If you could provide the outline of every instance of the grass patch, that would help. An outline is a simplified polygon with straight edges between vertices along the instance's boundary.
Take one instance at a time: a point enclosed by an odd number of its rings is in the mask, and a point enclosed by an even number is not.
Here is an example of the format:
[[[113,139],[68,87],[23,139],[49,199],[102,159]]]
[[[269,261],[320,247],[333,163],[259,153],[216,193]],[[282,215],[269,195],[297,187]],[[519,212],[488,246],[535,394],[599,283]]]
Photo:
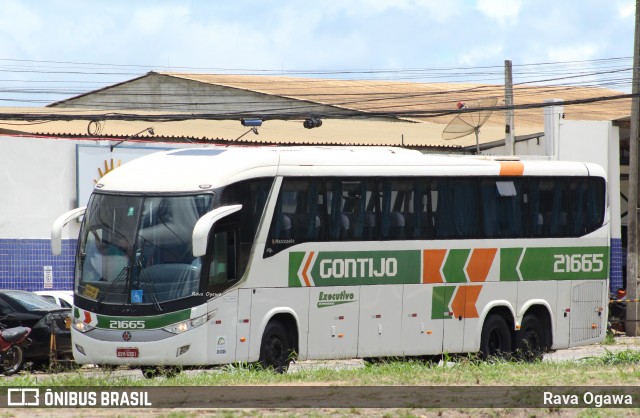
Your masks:
[[[589,359],[587,361],[595,364],[614,365],[635,365],[640,364],[640,351],[632,349],[627,349],[618,351],[613,351],[607,350],[603,355],[593,358]]]
[[[605,338],[601,343],[603,345],[613,345],[616,343],[614,334],[611,330],[607,330],[607,332]]]
[[[608,351],[602,355],[579,362],[536,362],[532,363],[503,361],[483,362],[472,356],[448,358],[439,364],[420,360],[392,359],[354,369],[336,369],[332,368],[302,369],[294,373],[278,374],[245,365],[235,365],[205,370],[178,373],[175,377],[160,377],[145,379],[135,372],[133,376],[123,376],[117,372],[109,372],[78,370],[45,377],[41,375],[26,373],[11,379],[0,379],[0,386],[120,386],[223,386],[248,385],[389,385],[531,385],[533,381],[537,385],[618,385],[637,382],[640,377],[640,351],[628,349],[620,351]]]

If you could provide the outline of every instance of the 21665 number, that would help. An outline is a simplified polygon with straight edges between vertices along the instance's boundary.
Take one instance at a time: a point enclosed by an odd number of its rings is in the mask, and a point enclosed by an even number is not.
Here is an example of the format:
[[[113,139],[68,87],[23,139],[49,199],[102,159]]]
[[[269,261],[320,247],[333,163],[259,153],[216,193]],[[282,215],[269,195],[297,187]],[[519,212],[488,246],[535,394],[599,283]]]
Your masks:
[[[571,254],[573,255],[564,254],[562,255],[554,255],[554,273],[579,272],[598,272],[602,271],[604,267],[603,254]]]

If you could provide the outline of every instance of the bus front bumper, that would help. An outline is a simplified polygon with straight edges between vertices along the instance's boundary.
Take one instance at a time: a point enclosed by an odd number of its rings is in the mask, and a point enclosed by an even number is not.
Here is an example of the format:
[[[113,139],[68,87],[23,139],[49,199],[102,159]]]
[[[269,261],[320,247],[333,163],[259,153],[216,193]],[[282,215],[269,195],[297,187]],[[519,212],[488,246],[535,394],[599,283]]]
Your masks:
[[[93,330],[84,334],[72,328],[72,342],[74,359],[80,364],[157,366],[162,365],[201,365],[208,364],[206,325],[178,334],[165,335],[162,339],[152,338],[151,331],[139,331]]]

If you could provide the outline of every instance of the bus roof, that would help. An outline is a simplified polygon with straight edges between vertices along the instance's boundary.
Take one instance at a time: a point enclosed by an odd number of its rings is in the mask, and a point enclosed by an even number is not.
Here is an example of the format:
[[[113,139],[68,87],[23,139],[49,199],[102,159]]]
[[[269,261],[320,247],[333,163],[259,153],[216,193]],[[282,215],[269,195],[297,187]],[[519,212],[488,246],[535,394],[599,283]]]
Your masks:
[[[543,176],[564,175],[592,175],[604,177],[604,170],[596,165],[576,162],[538,161],[522,161],[515,159],[435,155],[402,148],[384,147],[217,147],[180,149],[154,153],[129,162],[105,175],[96,186],[99,190],[129,192],[190,192],[220,187],[238,181],[254,178],[280,175],[293,176],[407,176],[418,175],[441,176],[472,176],[479,175],[498,176],[539,175]]]

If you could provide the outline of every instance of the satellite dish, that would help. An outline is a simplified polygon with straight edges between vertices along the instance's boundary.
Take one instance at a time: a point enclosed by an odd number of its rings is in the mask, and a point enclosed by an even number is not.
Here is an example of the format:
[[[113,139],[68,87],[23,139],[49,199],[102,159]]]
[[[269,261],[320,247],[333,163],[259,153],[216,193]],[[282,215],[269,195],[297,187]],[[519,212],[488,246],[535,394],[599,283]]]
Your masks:
[[[499,98],[495,97],[493,98],[487,98],[478,100],[473,106],[468,106],[463,102],[457,102],[457,108],[462,111],[471,110],[459,114],[454,117],[444,129],[442,133],[442,139],[448,140],[460,138],[475,132],[476,142],[476,153],[479,154],[479,134],[480,128],[489,118]],[[473,109],[480,109],[474,112]]]

